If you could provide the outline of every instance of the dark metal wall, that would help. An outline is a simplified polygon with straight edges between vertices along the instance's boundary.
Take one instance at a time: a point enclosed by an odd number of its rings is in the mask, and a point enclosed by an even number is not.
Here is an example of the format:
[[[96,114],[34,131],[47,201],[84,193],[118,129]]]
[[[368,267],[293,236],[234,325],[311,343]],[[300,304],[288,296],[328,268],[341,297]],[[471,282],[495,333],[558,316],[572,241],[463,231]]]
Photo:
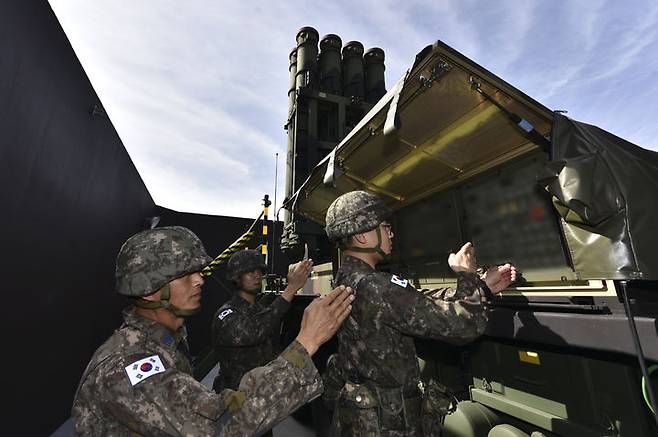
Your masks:
[[[80,377],[94,350],[121,324],[121,309],[128,303],[114,293],[114,265],[117,252],[127,237],[144,228],[146,217],[161,215],[161,225],[177,224],[189,227],[199,234],[211,255],[215,255],[243,233],[253,220],[179,213],[156,206],[109,119],[48,3],[40,0],[8,0],[0,2],[0,233],[2,289],[5,324],[0,382],[4,398],[0,428],[3,435],[48,435],[69,417],[72,400]],[[199,353],[210,341],[210,322],[215,309],[229,297],[221,269],[216,276],[223,285],[212,279],[206,282],[203,312],[190,320],[188,325],[193,355]]]
[[[155,205],[107,116],[91,114],[95,105],[100,109],[100,102],[47,1],[10,0],[0,2],[0,232],[3,312],[5,321],[1,378],[3,392],[2,435],[47,435],[69,416],[71,403],[78,380],[92,353],[119,323],[122,301],[114,293],[114,259],[123,240],[141,228],[144,217],[154,214]]]

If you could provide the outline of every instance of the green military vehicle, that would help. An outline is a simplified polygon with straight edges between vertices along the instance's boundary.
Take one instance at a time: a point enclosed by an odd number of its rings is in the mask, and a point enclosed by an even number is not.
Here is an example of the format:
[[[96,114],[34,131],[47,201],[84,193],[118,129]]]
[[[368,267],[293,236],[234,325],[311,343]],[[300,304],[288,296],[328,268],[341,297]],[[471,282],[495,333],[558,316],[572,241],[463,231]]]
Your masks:
[[[394,252],[384,268],[408,278],[419,289],[434,289],[454,285],[456,281],[445,260],[466,241],[473,241],[480,266],[515,263],[523,277],[491,302],[490,324],[483,338],[465,347],[454,347],[434,341],[417,342],[424,375],[438,378],[459,403],[445,421],[444,436],[657,436],[656,416],[652,412],[651,373],[658,365],[658,258],[651,251],[658,246],[658,234],[652,228],[658,220],[658,154],[641,148],[596,127],[578,122],[552,111],[440,41],[420,52],[406,75],[389,90],[324,158],[293,188],[289,183],[287,233],[315,250],[315,257],[334,261],[319,268],[308,294],[324,291],[340,259],[337,249],[322,252],[328,243],[318,242],[327,208],[336,197],[351,190],[364,189],[380,194],[394,211]],[[292,134],[289,156],[299,156],[301,146]],[[297,98],[322,94],[297,85]],[[295,118],[294,95],[289,123]],[[364,103],[354,98],[345,106]]]

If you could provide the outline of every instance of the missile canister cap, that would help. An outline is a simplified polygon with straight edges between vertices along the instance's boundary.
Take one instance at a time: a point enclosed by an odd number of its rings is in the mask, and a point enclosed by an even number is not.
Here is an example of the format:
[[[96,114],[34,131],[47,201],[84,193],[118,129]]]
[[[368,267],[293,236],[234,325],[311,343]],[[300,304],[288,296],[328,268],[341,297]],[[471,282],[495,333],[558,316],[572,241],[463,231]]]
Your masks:
[[[361,42],[357,41],[351,41],[346,43],[342,50],[343,56],[347,55],[348,56],[363,56],[364,48]]]
[[[366,63],[383,63],[385,59],[385,54],[383,49],[377,47],[373,47],[366,51],[364,55],[364,60],[365,58]]]
[[[299,45],[307,41],[317,42],[319,38],[319,34],[315,28],[309,26],[305,26],[300,29],[297,34],[296,40]]]
[[[322,50],[333,49],[340,50],[342,46],[342,42],[341,38],[337,35],[333,34],[324,35],[320,41],[320,49]]]

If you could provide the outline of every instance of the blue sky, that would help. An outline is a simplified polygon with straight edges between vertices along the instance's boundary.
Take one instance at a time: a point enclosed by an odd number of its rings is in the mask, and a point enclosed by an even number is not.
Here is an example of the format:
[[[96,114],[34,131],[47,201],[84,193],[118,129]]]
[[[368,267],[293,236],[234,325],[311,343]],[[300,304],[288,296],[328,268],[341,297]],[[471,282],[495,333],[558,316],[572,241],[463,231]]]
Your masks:
[[[181,211],[247,217],[258,215],[263,194],[274,196],[275,154],[279,153],[278,204],[282,202],[287,136],[283,128],[287,113],[288,56],[299,28],[310,24],[322,35],[336,33],[345,41],[360,40],[366,48],[378,46],[386,51],[386,85],[390,88],[410,65],[416,53],[438,38],[550,108],[567,110],[570,117],[596,125],[648,149],[658,150],[658,2],[650,0],[605,1],[589,0],[442,1],[320,1],[272,2],[209,0],[168,1],[164,0],[51,0],[49,1],[121,138],[157,204]]]

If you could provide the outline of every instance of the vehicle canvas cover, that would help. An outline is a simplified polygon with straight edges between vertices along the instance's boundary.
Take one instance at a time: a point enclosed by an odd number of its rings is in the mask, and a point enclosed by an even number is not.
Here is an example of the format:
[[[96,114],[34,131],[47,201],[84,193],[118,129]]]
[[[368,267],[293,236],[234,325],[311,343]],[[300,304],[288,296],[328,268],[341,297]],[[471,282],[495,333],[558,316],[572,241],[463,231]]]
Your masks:
[[[625,279],[658,279],[658,258],[654,252],[658,246],[658,235],[654,227],[658,221],[658,153],[641,148],[597,127],[572,120],[560,114],[555,114],[552,132],[551,162],[547,165],[539,183],[551,194],[555,208],[562,219],[562,227],[575,269],[583,279],[596,278]]]

